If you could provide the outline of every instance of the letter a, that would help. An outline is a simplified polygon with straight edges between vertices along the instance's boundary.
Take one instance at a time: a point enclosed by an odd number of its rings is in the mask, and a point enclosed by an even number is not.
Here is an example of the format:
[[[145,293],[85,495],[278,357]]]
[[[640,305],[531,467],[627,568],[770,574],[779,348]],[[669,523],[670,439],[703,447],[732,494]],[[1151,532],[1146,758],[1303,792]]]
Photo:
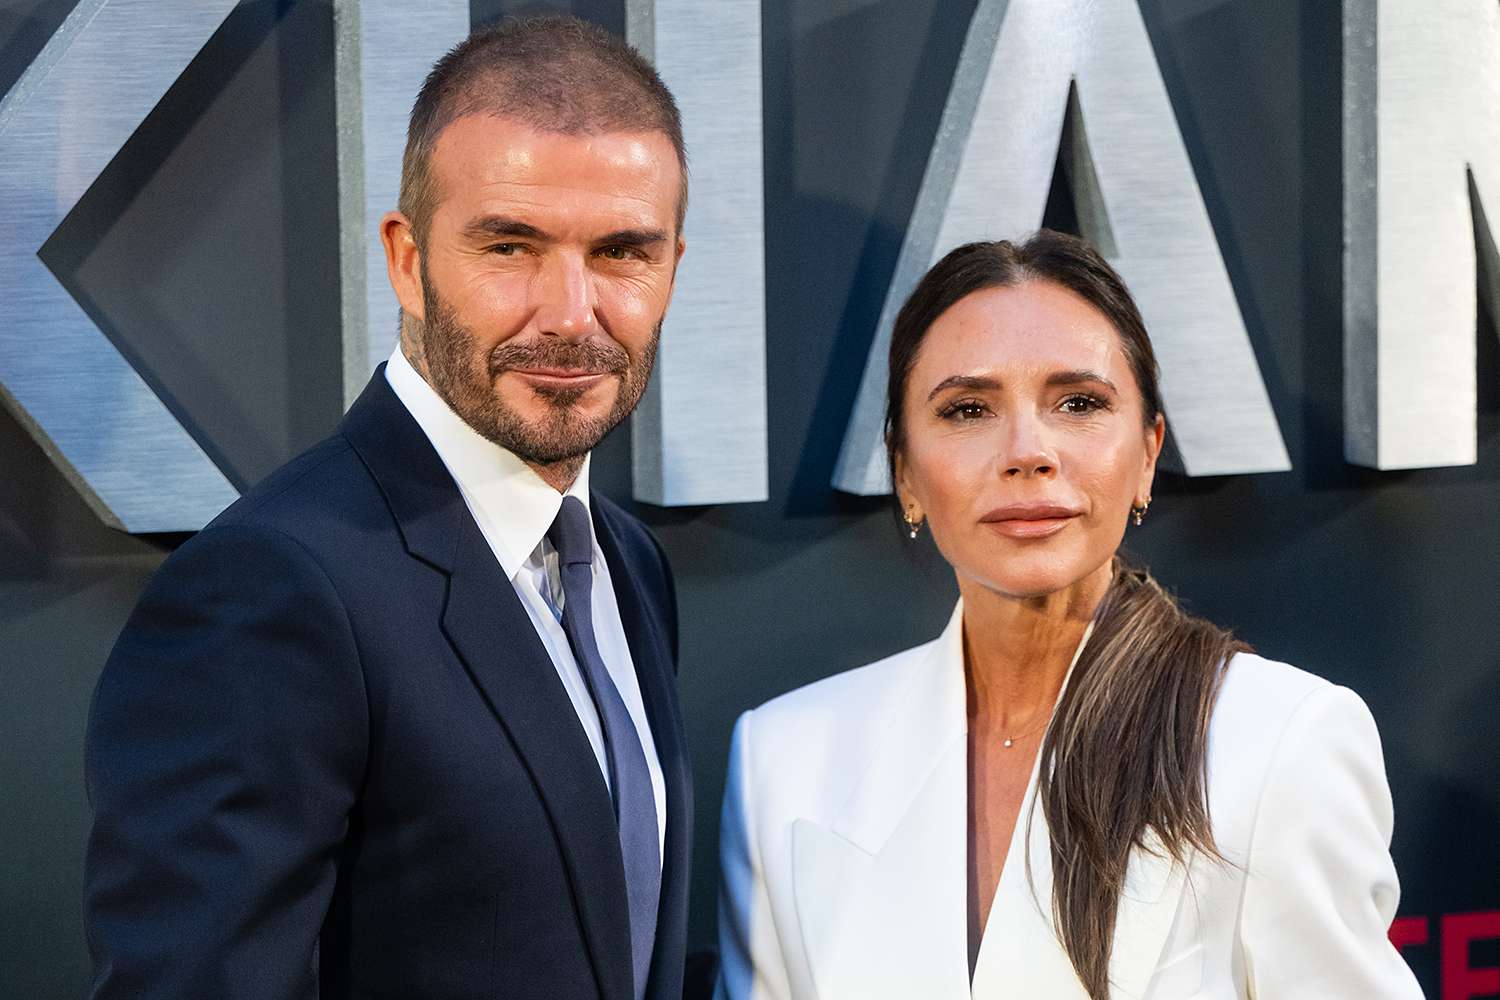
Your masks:
[[[1162,387],[1171,433],[1185,473],[1198,476],[1287,470],[1291,466],[1139,10],[1133,0],[981,0],[974,16],[882,313],[835,475],[837,489],[873,496],[889,490],[882,445],[884,396],[891,325],[899,308],[930,264],[961,242],[1024,236],[1041,222],[1061,143],[1084,232],[1122,273],[1141,309],[1162,365]]]

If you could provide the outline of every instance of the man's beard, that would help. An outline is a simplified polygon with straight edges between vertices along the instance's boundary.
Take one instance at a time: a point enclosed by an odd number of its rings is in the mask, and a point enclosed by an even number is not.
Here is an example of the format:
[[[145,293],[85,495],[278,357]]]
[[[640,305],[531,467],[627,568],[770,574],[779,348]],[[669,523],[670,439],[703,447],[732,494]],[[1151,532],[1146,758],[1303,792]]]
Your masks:
[[[583,457],[635,408],[648,383],[661,333],[659,320],[638,363],[632,365],[628,352],[612,340],[591,339],[571,345],[559,337],[545,337],[524,342],[501,341],[483,361],[478,371],[476,339],[428,283],[424,288],[425,323],[407,316],[425,356],[432,387],[470,427],[487,439],[532,464],[547,466]],[[545,388],[533,385],[517,391],[534,393],[548,406],[541,421],[529,422],[494,390],[501,373],[515,369],[561,369],[580,372],[607,373],[620,380],[611,412],[600,418],[583,418],[574,407],[589,388]]]

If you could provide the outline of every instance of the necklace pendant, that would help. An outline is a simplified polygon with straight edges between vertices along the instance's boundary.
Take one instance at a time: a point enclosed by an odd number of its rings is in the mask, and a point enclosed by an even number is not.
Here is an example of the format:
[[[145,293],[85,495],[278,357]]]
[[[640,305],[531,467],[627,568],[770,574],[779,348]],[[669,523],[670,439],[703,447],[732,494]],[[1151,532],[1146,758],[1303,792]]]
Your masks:
[[[1013,746],[1013,739],[1007,738],[1003,740],[1003,745],[1005,748],[1009,748]]]

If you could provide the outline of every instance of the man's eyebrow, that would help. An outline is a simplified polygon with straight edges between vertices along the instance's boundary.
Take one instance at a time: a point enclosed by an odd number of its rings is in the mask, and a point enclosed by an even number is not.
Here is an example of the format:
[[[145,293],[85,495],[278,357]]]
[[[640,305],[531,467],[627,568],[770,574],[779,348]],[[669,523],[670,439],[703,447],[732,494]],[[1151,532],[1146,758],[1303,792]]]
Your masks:
[[[642,248],[666,242],[670,238],[665,231],[658,229],[624,229],[604,236],[594,241],[597,246],[619,246],[637,248]]]
[[[1046,381],[1047,387],[1061,387],[1074,386],[1090,382],[1101,384],[1113,392],[1119,391],[1112,381],[1102,374],[1093,370],[1083,369],[1056,372],[1049,376]]]
[[[927,398],[929,402],[940,393],[950,388],[964,388],[978,390],[994,390],[1000,388],[1001,384],[999,380],[988,376],[968,375],[955,374],[948,377],[940,382],[932,389]]]
[[[483,239],[511,237],[539,240],[544,240],[548,238],[546,233],[532,225],[509,217],[492,215],[486,215],[472,219],[464,225],[462,232],[465,237],[472,239]]]

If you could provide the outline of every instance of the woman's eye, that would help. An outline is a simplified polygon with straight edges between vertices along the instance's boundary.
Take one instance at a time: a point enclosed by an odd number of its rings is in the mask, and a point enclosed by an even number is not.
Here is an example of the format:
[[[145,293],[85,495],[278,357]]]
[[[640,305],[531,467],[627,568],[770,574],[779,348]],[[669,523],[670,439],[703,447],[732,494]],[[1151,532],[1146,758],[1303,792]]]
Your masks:
[[[961,400],[950,404],[941,412],[941,416],[946,419],[961,421],[974,420],[982,417],[986,414],[986,409],[983,403],[973,400]]]
[[[1106,408],[1105,402],[1097,397],[1084,394],[1079,394],[1066,397],[1059,406],[1063,411],[1074,414],[1087,414]]]

